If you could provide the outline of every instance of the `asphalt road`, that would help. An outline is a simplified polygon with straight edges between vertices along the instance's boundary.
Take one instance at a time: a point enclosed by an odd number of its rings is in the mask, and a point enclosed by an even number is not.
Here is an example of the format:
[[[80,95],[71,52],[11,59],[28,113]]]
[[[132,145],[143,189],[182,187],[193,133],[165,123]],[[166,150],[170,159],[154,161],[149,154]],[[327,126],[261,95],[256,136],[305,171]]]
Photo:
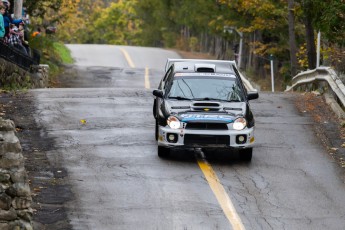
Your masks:
[[[312,118],[296,110],[294,102],[295,94],[271,93],[261,92],[259,99],[251,103],[256,119],[256,145],[254,149],[252,162],[248,164],[238,161],[236,155],[229,152],[174,152],[170,158],[161,160],[158,156],[154,136],[154,120],[152,114],[152,89],[156,87],[162,75],[166,58],[179,57],[175,52],[159,49],[138,47],[83,45],[69,45],[77,65],[70,68],[70,74],[66,75],[64,88],[30,90],[29,93],[37,106],[33,114],[36,121],[52,141],[53,147],[46,151],[51,164],[62,166],[67,172],[74,199],[66,204],[68,216],[73,229],[243,229],[345,229],[345,186],[340,176],[340,170],[321,144],[312,129]]]

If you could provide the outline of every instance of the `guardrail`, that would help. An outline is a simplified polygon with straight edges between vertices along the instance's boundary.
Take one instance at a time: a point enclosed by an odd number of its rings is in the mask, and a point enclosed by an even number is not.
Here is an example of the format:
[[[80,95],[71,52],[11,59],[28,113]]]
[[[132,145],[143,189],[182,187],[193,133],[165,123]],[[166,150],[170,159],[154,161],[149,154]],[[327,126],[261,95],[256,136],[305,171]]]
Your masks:
[[[257,89],[253,87],[253,86],[246,76],[241,72],[239,72],[241,79],[244,85],[248,91],[257,91]]]
[[[303,72],[295,76],[292,80],[292,86],[286,88],[285,92],[297,90],[301,87],[307,85],[317,85],[321,87],[328,83],[328,88],[332,90],[334,98],[335,98],[337,103],[340,105],[341,109],[345,108],[345,86],[334,70],[330,67],[320,67],[316,69]]]
[[[39,64],[37,63],[36,63],[34,59],[24,54],[12,47],[0,41],[0,57],[2,57],[4,59],[17,65],[23,69],[27,71],[30,71],[32,66],[35,66]]]

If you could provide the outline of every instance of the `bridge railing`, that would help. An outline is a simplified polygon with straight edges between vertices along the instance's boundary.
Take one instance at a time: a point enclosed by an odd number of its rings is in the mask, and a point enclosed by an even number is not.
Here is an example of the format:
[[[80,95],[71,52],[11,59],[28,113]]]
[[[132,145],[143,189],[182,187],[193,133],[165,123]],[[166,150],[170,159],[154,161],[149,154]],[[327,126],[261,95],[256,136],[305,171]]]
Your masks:
[[[316,69],[303,72],[295,76],[292,80],[292,86],[287,87],[286,91],[295,91],[303,89],[305,90],[309,88],[318,87],[328,91],[333,94],[334,97],[342,109],[345,108],[345,87],[343,83],[334,70],[330,67],[320,67]]]
[[[0,57],[10,62],[17,65],[23,69],[28,71],[32,70],[33,65],[34,66],[36,66],[40,63],[36,63],[36,61],[32,58],[22,53],[16,49],[2,42],[0,42]]]

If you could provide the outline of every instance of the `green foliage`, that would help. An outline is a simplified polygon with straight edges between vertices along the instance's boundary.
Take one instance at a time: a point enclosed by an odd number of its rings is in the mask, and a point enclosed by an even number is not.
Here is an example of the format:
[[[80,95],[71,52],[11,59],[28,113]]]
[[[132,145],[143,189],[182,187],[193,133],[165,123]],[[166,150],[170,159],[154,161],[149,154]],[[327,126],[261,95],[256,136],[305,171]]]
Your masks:
[[[70,64],[72,64],[74,61],[71,55],[70,51],[63,43],[59,42],[54,42],[53,45],[54,49],[58,55],[61,59],[63,63]]]
[[[321,30],[328,40],[332,42],[340,45],[345,47],[345,38],[344,40],[345,34],[345,0],[335,0],[333,1],[321,1],[319,6],[320,8],[319,12],[323,12],[316,16],[315,21],[316,26]]]
[[[47,25],[53,23],[59,23],[57,38],[66,43],[90,43],[128,45],[161,46],[195,51],[204,50],[214,54],[216,49],[223,54],[218,58],[227,58],[233,55],[229,48],[239,42],[239,36],[224,33],[224,26],[237,28],[237,30],[243,32],[244,47],[246,47],[243,54],[245,58],[260,56],[262,61],[272,53],[280,63],[280,73],[285,79],[289,69],[290,52],[288,26],[288,4],[286,0],[160,0],[119,0],[115,1],[105,0],[40,0],[36,1],[28,0],[26,2],[32,15],[45,15],[38,24]],[[323,38],[332,45],[345,46],[345,7],[344,0],[325,1],[321,0],[295,0],[295,5],[293,11],[295,18],[295,33],[298,50],[299,64],[298,69],[307,68],[308,62],[306,62],[308,55],[305,48],[305,19],[311,21],[314,28],[321,30]],[[260,61],[250,60],[250,64]],[[254,68],[253,64],[248,68]],[[259,64],[262,69],[263,64]]]
[[[52,79],[62,71],[61,67],[61,63],[72,63],[73,61],[71,57],[67,48],[61,43],[57,42],[54,36],[44,35],[46,34],[42,34],[39,36],[34,36],[36,37],[30,39],[29,44],[32,49],[36,49],[40,54],[41,58],[40,63],[43,63],[49,65],[49,75]]]
[[[111,5],[103,11],[103,12],[94,22],[94,24],[97,29],[97,33],[93,34],[94,40],[98,43],[116,44],[119,45],[137,44],[138,40],[137,34],[139,30],[140,21],[136,17],[136,12],[134,8],[138,1],[135,0],[129,1],[119,1],[116,3],[111,3]]]
[[[26,0],[25,3],[25,5],[27,8],[28,13],[33,17],[37,17],[42,18],[46,15],[49,10],[57,11],[61,8],[63,1],[64,0]]]

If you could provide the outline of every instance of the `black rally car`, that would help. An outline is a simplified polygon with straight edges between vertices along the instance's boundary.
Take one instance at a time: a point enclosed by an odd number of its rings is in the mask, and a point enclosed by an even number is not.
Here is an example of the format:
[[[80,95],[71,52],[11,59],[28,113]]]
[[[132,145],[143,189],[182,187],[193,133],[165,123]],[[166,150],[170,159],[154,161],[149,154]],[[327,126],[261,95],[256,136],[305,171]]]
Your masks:
[[[159,85],[158,89],[153,91],[154,98],[153,113],[156,120],[155,136],[158,143],[158,155],[161,157],[169,156],[171,148],[228,148],[229,150],[238,149],[242,160],[250,161],[252,157],[252,149],[254,141],[254,118],[249,105],[248,101],[259,97],[257,91],[252,92],[248,92],[244,85],[233,61],[202,60],[190,60],[178,59],[173,61],[168,60],[166,68],[167,70]]]

